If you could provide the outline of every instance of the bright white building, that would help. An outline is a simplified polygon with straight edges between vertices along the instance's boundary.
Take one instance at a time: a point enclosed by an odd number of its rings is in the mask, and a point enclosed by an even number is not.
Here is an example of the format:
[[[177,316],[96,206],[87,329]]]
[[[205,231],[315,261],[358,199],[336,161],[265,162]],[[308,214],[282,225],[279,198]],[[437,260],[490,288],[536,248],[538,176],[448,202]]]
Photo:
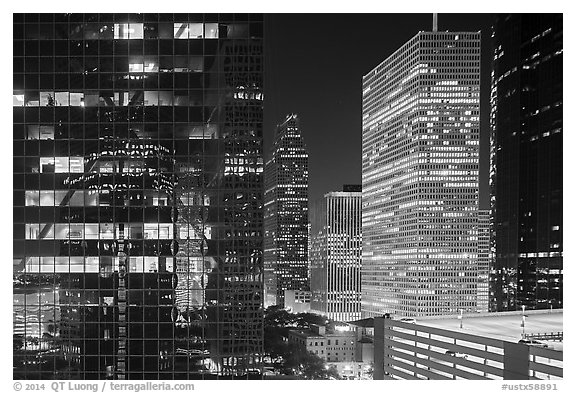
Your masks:
[[[362,206],[362,315],[368,317],[391,313],[401,316],[439,315],[456,313],[460,310],[475,311],[477,307],[479,126],[480,96],[480,32],[420,32],[375,68],[363,77]]]
[[[333,320],[345,322],[360,319],[360,308],[361,280],[360,276],[362,240],[361,229],[361,188],[357,185],[344,185],[343,191],[329,192],[320,200],[314,203],[311,213],[310,269],[311,308],[312,312],[322,314]]]

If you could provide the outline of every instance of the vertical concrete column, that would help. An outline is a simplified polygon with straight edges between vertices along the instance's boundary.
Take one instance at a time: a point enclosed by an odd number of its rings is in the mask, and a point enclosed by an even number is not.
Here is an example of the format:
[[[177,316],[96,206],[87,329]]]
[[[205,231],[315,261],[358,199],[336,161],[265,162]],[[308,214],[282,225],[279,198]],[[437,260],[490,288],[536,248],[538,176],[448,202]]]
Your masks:
[[[379,317],[374,317],[374,363],[373,380],[384,380],[384,371],[385,357],[386,357],[384,341],[385,323],[385,318]]]
[[[529,380],[529,346],[527,345],[511,342],[504,342],[504,372],[503,376],[504,380]]]

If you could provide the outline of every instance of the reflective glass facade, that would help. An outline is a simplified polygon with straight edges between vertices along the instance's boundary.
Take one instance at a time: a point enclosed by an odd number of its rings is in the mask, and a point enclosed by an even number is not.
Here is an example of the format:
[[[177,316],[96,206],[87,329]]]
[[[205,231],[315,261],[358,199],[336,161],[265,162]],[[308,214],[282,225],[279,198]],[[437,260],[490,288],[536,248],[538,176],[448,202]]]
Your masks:
[[[291,114],[286,117],[285,121],[277,126],[271,157],[266,163],[265,172],[265,206],[264,219],[265,223],[264,276],[265,306],[275,305],[284,306],[284,290],[308,290],[308,154],[301,134],[297,115]]]
[[[14,14],[14,315],[14,379],[155,379],[244,378],[260,366],[262,347],[263,158],[262,153],[263,87],[263,16],[250,14]]]
[[[513,14],[498,16],[493,31],[494,58],[493,63],[491,101],[491,170],[493,242],[495,261],[491,274],[491,310],[496,311],[520,310],[523,305],[528,309],[563,308],[563,171],[562,167],[563,153],[563,14]]]
[[[367,317],[391,313],[409,316],[439,315],[476,310],[478,234],[478,184],[480,77],[480,32],[420,32],[363,78],[362,203],[362,314]]]

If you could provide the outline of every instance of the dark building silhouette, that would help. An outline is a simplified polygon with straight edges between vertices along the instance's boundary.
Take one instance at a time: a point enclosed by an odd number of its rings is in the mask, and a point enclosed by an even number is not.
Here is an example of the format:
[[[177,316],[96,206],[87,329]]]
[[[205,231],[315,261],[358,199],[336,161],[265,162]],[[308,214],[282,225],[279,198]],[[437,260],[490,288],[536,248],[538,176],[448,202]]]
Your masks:
[[[262,146],[263,96],[263,18],[256,14],[14,14],[14,379],[151,379],[246,378],[261,368],[262,342],[263,163]]]
[[[296,114],[291,114],[277,127],[271,156],[265,166],[265,210],[264,214],[265,228],[264,267],[265,306],[275,305],[284,306],[284,290],[309,290],[308,277],[308,154],[299,127],[299,120]]]
[[[562,220],[562,122],[563,110],[562,93],[563,27],[562,14],[513,14],[497,16],[493,32],[494,54],[491,98],[492,102],[491,124],[492,128],[491,152],[492,222],[495,260],[491,274],[491,306],[492,311],[516,310],[525,305],[527,309],[562,308],[563,233]]]

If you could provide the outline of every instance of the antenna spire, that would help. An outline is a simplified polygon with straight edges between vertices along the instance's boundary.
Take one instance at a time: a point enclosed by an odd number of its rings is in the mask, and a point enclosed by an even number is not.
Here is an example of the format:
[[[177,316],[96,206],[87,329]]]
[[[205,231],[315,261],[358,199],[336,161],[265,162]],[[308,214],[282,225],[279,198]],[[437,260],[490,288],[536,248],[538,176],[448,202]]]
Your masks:
[[[438,15],[437,13],[433,13],[433,32],[437,32],[438,30]]]

